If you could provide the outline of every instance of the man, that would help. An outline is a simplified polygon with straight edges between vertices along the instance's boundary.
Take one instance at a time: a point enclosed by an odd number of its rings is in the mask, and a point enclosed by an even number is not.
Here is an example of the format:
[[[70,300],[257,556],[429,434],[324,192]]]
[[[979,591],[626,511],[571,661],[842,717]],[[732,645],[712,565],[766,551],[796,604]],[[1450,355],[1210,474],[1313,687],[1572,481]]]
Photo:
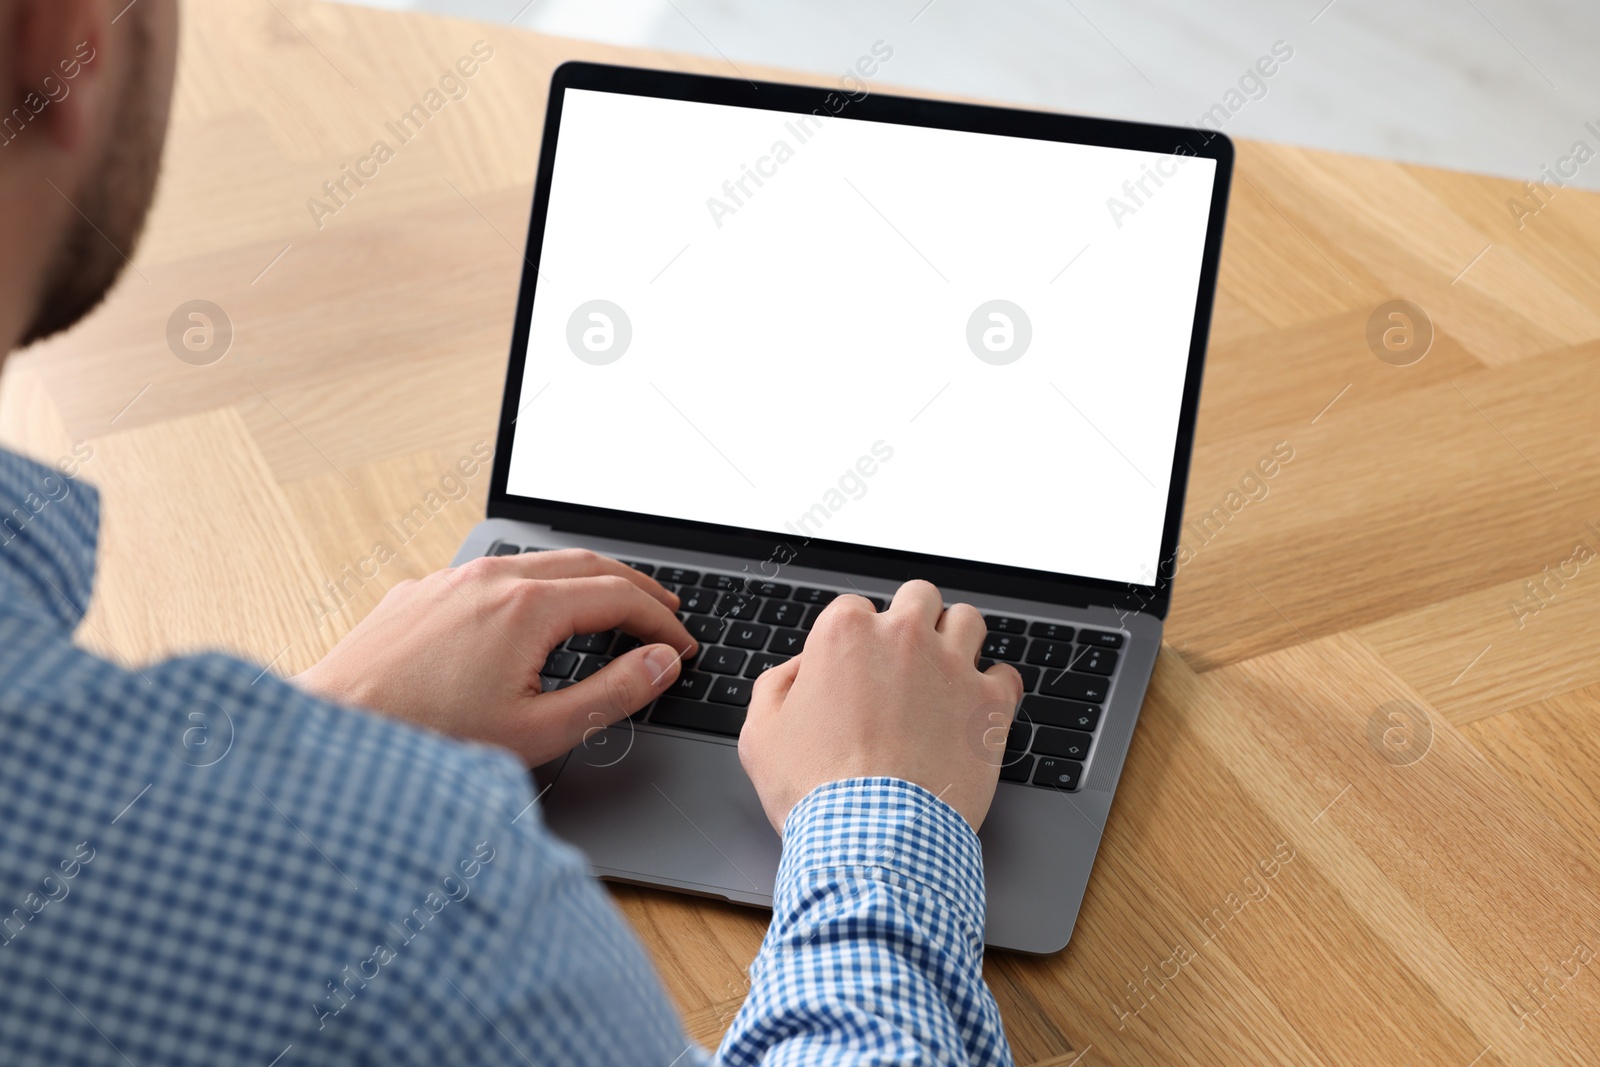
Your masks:
[[[709,1058],[685,1036],[643,952],[578,856],[544,830],[526,769],[570,749],[595,723],[618,721],[670,686],[693,642],[675,615],[677,597],[624,565],[580,551],[486,559],[400,586],[324,660],[293,683],[216,654],[122,670],[71,645],[91,590],[98,513],[94,491],[13,454],[0,452],[0,1062],[78,1064],[687,1064]],[[979,751],[966,741],[976,709],[1017,704],[1022,685],[1011,667],[975,668],[986,626],[970,605],[945,609],[932,585],[909,582],[882,615],[861,597],[839,597],[817,623],[806,651],[758,682],[739,752],[784,847],[771,929],[751,972],[752,990],[716,1057],[721,1063],[1009,1063],[1010,1054],[981,971],[984,898],[977,827],[992,800],[1004,730],[985,730]],[[176,0],[0,0],[0,264],[0,353],[69,327],[99,303],[136,239],[155,186],[176,57]],[[577,686],[541,695],[534,665],[567,636],[618,627],[644,644]]]

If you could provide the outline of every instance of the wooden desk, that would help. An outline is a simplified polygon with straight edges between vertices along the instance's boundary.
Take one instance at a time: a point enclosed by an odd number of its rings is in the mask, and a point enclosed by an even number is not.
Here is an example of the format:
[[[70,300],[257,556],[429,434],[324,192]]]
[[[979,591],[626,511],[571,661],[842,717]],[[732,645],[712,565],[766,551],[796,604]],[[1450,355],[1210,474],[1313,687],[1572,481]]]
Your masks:
[[[1520,229],[1507,205],[1519,184],[1245,141],[1240,156],[1189,501],[1190,543],[1163,652],[1073,943],[1054,959],[991,955],[987,968],[1020,1063],[1425,1063],[1455,1066],[1593,1061],[1600,1053],[1600,919],[1594,846],[1600,827],[1600,493],[1600,196],[1565,190]],[[440,505],[414,537],[330,619],[312,603],[443,476],[495,424],[547,80],[557,62],[579,56],[727,73],[721,62],[634,53],[500,28],[290,0],[191,0],[167,176],[136,266],[92,323],[9,364],[0,409],[5,442],[49,459],[87,442],[84,476],[105,492],[98,595],[81,640],[130,662],[217,644],[289,673],[309,665],[397,580],[442,566],[481,511],[486,475]],[[662,893],[619,889],[615,897],[651,948],[696,1037],[714,1042],[740,1003],[766,916]],[[427,127],[319,227],[306,206],[481,39],[495,54]],[[1400,297],[1423,307],[1438,333],[1425,359],[1401,368],[1378,360],[1364,338],[1375,309]],[[169,315],[192,298],[220,304],[236,332],[226,357],[207,367],[180,362],[165,341]],[[1282,441],[1294,454],[1259,491],[1244,477]]]

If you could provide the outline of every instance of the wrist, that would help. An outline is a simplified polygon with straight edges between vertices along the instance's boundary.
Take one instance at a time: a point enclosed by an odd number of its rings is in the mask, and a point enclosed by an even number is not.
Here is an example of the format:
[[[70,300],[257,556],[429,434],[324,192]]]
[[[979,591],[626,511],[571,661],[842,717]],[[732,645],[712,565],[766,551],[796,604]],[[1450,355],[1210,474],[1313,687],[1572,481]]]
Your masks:
[[[981,843],[965,817],[921,785],[893,777],[861,777],[826,783],[814,789],[794,805],[785,821],[776,908],[787,892],[800,892],[813,874],[845,868],[871,869],[892,878],[903,879],[944,896],[981,944],[985,912],[985,892]]]
[[[336,678],[326,667],[324,662],[320,662],[299,673],[288,678],[289,682],[309,695],[342,706],[353,706],[359,703],[349,685]]]

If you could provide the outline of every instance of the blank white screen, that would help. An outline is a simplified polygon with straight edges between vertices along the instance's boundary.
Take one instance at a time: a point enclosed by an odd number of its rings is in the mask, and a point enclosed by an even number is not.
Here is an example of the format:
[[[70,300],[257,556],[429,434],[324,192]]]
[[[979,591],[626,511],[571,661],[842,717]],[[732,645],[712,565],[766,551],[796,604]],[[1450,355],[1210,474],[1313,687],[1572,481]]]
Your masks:
[[[509,473],[510,494],[779,533],[796,546],[810,537],[1148,585],[1157,564],[1215,170],[1214,160],[835,118],[808,124],[786,113],[568,89],[565,99]],[[998,298],[1022,308],[1031,326],[1031,344],[1015,362],[995,366],[968,346],[968,320],[981,305]],[[626,351],[605,366],[581,360],[567,342],[573,312],[594,299],[621,307],[632,332]],[[588,340],[603,349],[610,312],[601,311]],[[1136,210],[1113,217],[1112,196]]]

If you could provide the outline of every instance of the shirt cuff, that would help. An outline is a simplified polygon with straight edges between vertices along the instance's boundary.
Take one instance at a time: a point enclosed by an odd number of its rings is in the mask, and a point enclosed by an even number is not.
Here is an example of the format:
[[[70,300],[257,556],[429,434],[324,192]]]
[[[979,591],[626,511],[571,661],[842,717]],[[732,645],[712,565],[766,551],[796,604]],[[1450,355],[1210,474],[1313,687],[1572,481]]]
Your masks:
[[[986,908],[981,844],[967,820],[926,788],[893,777],[863,777],[823,784],[805,796],[791,811],[784,824],[782,857],[773,907],[779,915],[802,903],[795,895],[809,893],[817,873],[852,868],[877,869],[893,879],[911,882],[944,895],[981,944]]]

